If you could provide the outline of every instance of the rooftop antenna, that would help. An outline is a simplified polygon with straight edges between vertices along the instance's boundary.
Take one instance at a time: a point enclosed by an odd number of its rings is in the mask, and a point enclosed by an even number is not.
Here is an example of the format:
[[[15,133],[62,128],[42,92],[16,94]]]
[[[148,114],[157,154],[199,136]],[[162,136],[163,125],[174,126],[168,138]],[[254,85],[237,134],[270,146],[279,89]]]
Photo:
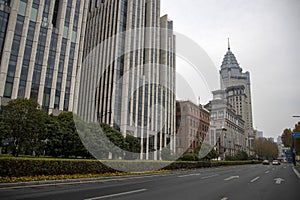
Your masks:
[[[228,37],[228,50],[230,50],[230,39]]]

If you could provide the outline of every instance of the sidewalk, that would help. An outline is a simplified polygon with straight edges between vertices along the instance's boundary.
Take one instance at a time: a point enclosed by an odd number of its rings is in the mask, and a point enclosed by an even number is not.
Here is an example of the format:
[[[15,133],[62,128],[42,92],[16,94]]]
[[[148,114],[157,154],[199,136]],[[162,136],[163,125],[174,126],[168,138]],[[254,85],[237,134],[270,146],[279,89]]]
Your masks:
[[[296,162],[296,166],[293,166],[293,168],[295,172],[299,179],[300,179],[300,163],[298,162]]]

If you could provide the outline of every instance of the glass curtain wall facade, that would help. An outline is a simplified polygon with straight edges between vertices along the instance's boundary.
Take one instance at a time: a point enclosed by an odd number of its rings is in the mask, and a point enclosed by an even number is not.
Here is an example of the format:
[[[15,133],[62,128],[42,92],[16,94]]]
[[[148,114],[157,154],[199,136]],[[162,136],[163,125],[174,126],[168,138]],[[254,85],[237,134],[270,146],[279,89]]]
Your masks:
[[[175,96],[175,37],[173,33],[173,22],[168,20],[167,16],[160,17],[160,0],[117,0],[103,1],[91,0],[89,6],[84,51],[83,67],[80,75],[81,81],[79,93],[78,114],[87,121],[99,121],[111,125],[124,134],[131,134],[140,139],[141,147],[140,159],[161,159],[161,150],[167,146],[174,152],[175,148],[175,109],[176,105]]]
[[[74,111],[74,96],[76,89],[76,82],[77,72],[81,65],[83,46],[80,47],[85,27],[82,25],[85,20],[84,11],[87,3],[83,0],[0,0],[0,59],[1,64],[0,95],[0,103],[5,105],[10,99],[23,98],[30,98],[36,100],[46,112],[53,113],[63,111]]]

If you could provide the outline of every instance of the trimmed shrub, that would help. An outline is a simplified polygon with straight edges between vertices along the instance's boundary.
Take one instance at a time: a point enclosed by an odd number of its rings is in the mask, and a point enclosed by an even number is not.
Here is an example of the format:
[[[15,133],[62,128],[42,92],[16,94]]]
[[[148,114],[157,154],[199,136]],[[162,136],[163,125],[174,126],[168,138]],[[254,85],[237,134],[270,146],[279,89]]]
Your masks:
[[[253,164],[261,163],[258,161],[178,161],[174,162],[158,161],[124,161],[120,160],[114,161],[103,161],[103,163],[96,160],[83,160],[61,159],[27,158],[0,158],[0,177],[13,177],[32,176],[47,175],[63,175],[86,174],[97,174],[114,173],[118,172],[118,171],[109,167],[104,163],[108,163],[111,167],[119,167],[116,169],[122,169],[122,165],[124,169],[130,169],[137,172],[150,171],[153,167],[157,169],[162,168],[165,170],[188,169],[202,168],[207,167],[214,167],[234,165]],[[170,164],[167,167],[166,164]]]
[[[199,159],[197,155],[198,154],[187,154],[183,155],[180,159],[182,161],[199,161]]]
[[[0,176],[4,177],[5,176],[13,176],[17,177],[24,176],[50,175],[61,175],[84,174],[93,174],[112,173],[116,172],[116,171],[97,161],[75,160],[67,160],[59,159],[55,160],[49,159],[30,159],[26,158],[22,159],[9,158],[0,159]]]

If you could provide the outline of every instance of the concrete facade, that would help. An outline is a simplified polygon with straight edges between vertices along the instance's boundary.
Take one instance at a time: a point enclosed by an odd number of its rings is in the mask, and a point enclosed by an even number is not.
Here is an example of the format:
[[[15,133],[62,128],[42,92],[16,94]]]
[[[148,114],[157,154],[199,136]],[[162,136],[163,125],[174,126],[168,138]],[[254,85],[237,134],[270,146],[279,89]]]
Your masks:
[[[86,1],[82,0],[14,0],[10,1],[6,0],[0,1],[0,11],[1,15],[0,20],[1,36],[0,47],[1,51],[0,58],[1,65],[0,70],[0,104],[6,104],[9,100],[19,98],[30,98],[36,100],[46,112],[57,114],[62,111],[74,111],[74,95],[76,92],[76,81],[77,73],[81,67],[82,49],[82,40],[85,28],[84,26]]]
[[[239,151],[246,151],[247,142],[245,134],[245,123],[241,115],[237,114],[235,108],[230,104],[226,98],[227,94],[225,90],[218,90],[213,92],[213,99],[208,105],[204,106],[211,111],[211,118],[210,129],[211,137],[215,141],[212,143],[220,154],[220,156],[223,160],[226,156],[231,156],[235,155]]]
[[[140,139],[142,148],[140,155],[140,159],[161,159],[161,150],[166,146],[175,153],[175,73],[176,69],[175,56],[175,37],[173,33],[173,22],[168,19],[167,15],[160,17],[160,0],[115,0],[99,1],[91,0],[88,10],[86,36],[85,41],[83,66],[80,76],[80,88],[78,96],[78,113],[84,120],[94,122],[99,121],[111,125],[124,134],[130,134]]]

